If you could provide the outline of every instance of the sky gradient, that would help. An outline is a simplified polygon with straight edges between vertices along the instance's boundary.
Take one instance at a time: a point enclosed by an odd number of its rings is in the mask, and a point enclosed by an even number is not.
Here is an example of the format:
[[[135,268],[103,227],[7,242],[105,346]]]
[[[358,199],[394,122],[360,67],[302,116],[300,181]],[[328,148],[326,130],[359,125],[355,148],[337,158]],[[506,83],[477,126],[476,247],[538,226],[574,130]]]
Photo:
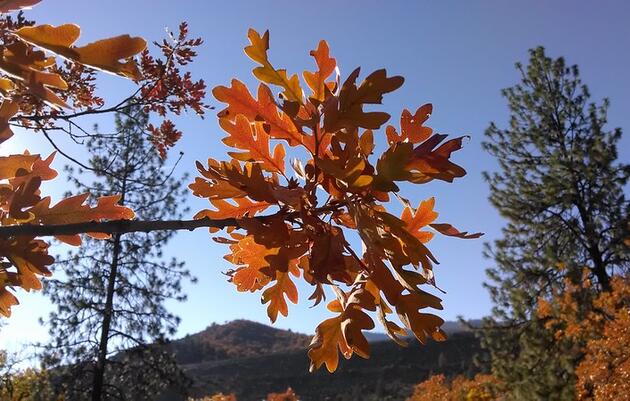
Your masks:
[[[440,133],[471,136],[464,149],[454,154],[454,161],[467,169],[468,175],[452,184],[436,182],[421,186],[403,187],[403,195],[416,202],[434,195],[440,222],[450,222],[460,229],[485,232],[483,239],[465,241],[452,238],[437,238],[428,245],[441,263],[434,269],[438,285],[448,293],[443,295],[445,310],[438,314],[449,321],[459,316],[477,318],[488,314],[492,305],[482,285],[485,269],[493,263],[482,257],[483,243],[498,238],[504,222],[488,201],[488,189],[480,173],[497,167],[491,156],[481,150],[484,131],[492,120],[504,128],[508,117],[507,105],[499,90],[518,82],[519,76],[513,65],[517,61],[527,62],[527,49],[543,44],[551,57],[564,56],[569,64],[578,64],[596,102],[607,96],[611,101],[609,116],[610,127],[622,127],[626,133],[619,146],[620,160],[630,162],[630,23],[630,4],[625,1],[579,2],[573,1],[467,2],[391,1],[247,2],[234,0],[223,2],[182,0],[176,3],[164,0],[107,1],[45,0],[27,15],[41,23],[59,24],[73,21],[83,27],[80,43],[124,33],[160,40],[166,26],[175,30],[180,21],[189,21],[192,36],[202,36],[205,42],[191,70],[196,77],[203,78],[210,87],[229,84],[230,78],[237,77],[253,88],[252,63],[243,52],[248,27],[271,32],[270,57],[275,66],[287,68],[289,73],[300,73],[315,66],[308,52],[322,39],[326,39],[344,77],[356,67],[362,66],[362,77],[377,68],[387,68],[389,74],[405,76],[405,83],[400,90],[385,96],[383,109],[391,113],[394,125],[403,107],[413,110],[425,103],[434,103],[434,113],[427,124]],[[168,247],[167,255],[177,255],[199,279],[198,284],[185,287],[189,301],[171,307],[183,319],[177,336],[200,331],[211,323],[241,318],[268,322],[259,294],[238,294],[221,273],[230,267],[222,258],[227,248],[212,242],[206,230],[179,233]],[[185,153],[177,172],[195,174],[194,161],[226,157],[214,111],[209,111],[205,121],[191,115],[177,120],[184,137],[170,154]],[[50,309],[48,301],[39,294],[18,293],[22,305],[14,308],[14,315],[0,331],[0,348],[18,349],[22,342],[46,339],[36,320]],[[329,314],[323,305],[310,310],[308,302],[290,306],[289,318],[280,318],[275,326],[309,333]],[[26,138],[23,132],[0,150],[3,155],[28,148],[48,154],[50,147],[32,134]],[[101,80],[101,95],[113,101],[122,98],[132,86],[120,78],[108,77]],[[192,211],[207,207],[207,202],[189,196]],[[52,191],[60,195],[65,180],[59,179]],[[299,295],[305,302],[310,290],[301,286]],[[209,93],[208,102],[220,110],[221,106]],[[54,165],[60,171],[65,161],[58,156]],[[98,122],[107,127],[111,120]],[[384,135],[375,139],[384,143]]]

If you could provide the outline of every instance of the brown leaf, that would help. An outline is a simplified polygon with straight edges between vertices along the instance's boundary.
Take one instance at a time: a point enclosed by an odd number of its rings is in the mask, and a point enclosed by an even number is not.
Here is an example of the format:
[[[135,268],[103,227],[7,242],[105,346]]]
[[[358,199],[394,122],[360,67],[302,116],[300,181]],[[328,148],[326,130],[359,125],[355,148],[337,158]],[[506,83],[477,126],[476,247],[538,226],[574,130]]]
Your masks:
[[[439,232],[444,235],[456,237],[464,239],[473,239],[478,238],[484,235],[484,233],[475,233],[461,232],[451,225],[443,223],[437,223],[435,224],[430,224],[430,226]]]

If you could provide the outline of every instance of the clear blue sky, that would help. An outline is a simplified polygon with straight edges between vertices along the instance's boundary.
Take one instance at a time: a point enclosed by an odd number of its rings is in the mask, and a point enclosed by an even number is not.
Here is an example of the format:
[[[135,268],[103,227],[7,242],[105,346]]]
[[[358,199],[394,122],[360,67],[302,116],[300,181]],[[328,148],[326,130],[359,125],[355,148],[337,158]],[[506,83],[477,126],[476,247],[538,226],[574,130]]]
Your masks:
[[[242,52],[248,27],[271,31],[271,58],[276,66],[285,66],[291,74],[313,66],[308,53],[322,38],[327,40],[344,76],[360,65],[364,74],[381,67],[406,78],[404,87],[385,98],[385,109],[395,116],[405,107],[412,109],[431,101],[435,109],[429,125],[450,135],[471,134],[472,140],[454,157],[470,174],[454,184],[435,183],[406,190],[405,194],[416,202],[435,194],[441,221],[451,222],[461,229],[486,232],[483,240],[436,239],[429,245],[442,264],[435,268],[438,285],[447,291],[441,316],[446,319],[482,317],[492,308],[483,284],[485,268],[492,264],[481,256],[483,243],[497,238],[504,223],[487,200],[488,190],[480,172],[495,168],[492,158],[480,149],[484,130],[492,120],[504,127],[508,114],[499,90],[518,82],[514,62],[527,60],[527,49],[543,44],[551,56],[564,56],[568,62],[578,64],[595,100],[608,96],[612,102],[609,115],[610,124],[630,132],[630,4],[626,1],[464,1],[457,2],[403,1],[328,1],[310,2],[288,1],[170,1],[162,0],[106,1],[45,0],[28,14],[41,23],[77,23],[83,27],[82,43],[125,32],[152,40],[162,38],[165,26],[175,29],[180,21],[188,20],[192,33],[206,39],[192,72],[213,87],[237,77],[252,85],[251,62]],[[168,250],[183,259],[199,279],[198,285],[186,287],[189,301],[172,307],[182,318],[179,335],[199,331],[211,323],[241,318],[267,322],[265,310],[257,294],[238,294],[221,273],[229,267],[221,257],[226,249],[213,242],[205,231],[179,233]],[[192,116],[178,120],[185,136],[174,150],[186,153],[178,172],[194,173],[194,161],[224,157],[225,149],[220,142],[222,135],[211,111],[204,122]],[[0,333],[0,347],[17,348],[20,338],[27,340],[44,339],[43,330],[38,327],[37,318],[50,307],[40,295],[19,293],[22,305],[14,309],[14,315]],[[289,317],[279,319],[276,326],[311,333],[318,322],[329,315],[324,307],[310,309],[305,301],[297,306],[291,304]],[[117,78],[108,78],[102,82],[103,94],[114,100],[124,95],[129,84]],[[21,150],[26,146],[48,153],[47,145],[32,136],[14,141],[1,152]],[[630,140],[627,133],[620,146],[620,159],[630,161]],[[207,207],[205,202],[191,198],[192,210]],[[308,289],[300,286],[300,296],[306,299]],[[221,107],[210,95],[209,103]],[[59,157],[55,166],[59,168],[64,164]]]

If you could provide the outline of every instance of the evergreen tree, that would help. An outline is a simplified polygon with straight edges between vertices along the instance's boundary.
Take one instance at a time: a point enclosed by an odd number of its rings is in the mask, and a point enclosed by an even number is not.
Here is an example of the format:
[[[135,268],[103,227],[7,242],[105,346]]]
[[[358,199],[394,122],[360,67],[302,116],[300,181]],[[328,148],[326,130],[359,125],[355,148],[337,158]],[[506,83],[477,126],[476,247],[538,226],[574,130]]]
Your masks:
[[[562,58],[552,59],[546,56],[543,47],[530,50],[529,66],[516,65],[522,76],[520,83],[502,92],[508,102],[510,113],[509,127],[503,129],[492,123],[487,130],[483,147],[499,161],[498,172],[484,174],[491,189],[490,201],[507,221],[502,237],[486,249],[486,256],[494,260],[495,266],[487,271],[490,281],[486,285],[495,304],[492,317],[485,321],[483,344],[491,352],[493,373],[505,383],[511,400],[569,400],[574,398],[574,368],[580,357],[579,346],[566,340],[556,342],[553,335],[536,315],[538,301],[562,290],[567,280],[575,282],[582,279],[582,270],[586,268],[595,292],[610,290],[611,275],[627,272],[630,267],[629,255],[623,248],[623,234],[628,205],[623,189],[630,175],[630,166],[617,161],[617,144],[622,134],[620,129],[606,129],[608,100],[599,105],[591,102],[588,88],[581,82],[577,66],[567,66]],[[585,294],[585,304],[587,299],[595,294]]]
[[[173,237],[173,232],[158,231],[149,233],[114,234],[107,242],[83,237],[84,245],[68,254],[68,258],[57,263],[55,278],[46,282],[45,292],[56,306],[48,321],[51,342],[46,348],[44,360],[51,366],[59,367],[69,400],[137,400],[152,399],[163,386],[183,384],[183,377],[166,347],[159,345],[175,332],[179,319],[167,310],[165,302],[171,298],[183,302],[182,281],[192,279],[182,262],[175,259],[165,260],[161,249]],[[179,219],[185,211],[181,208],[186,193],[181,181],[173,178],[165,163],[154,150],[144,130],[147,125],[147,115],[138,109],[130,109],[123,115],[117,115],[115,133],[111,135],[91,134],[85,144],[90,155],[89,170],[66,167],[69,177],[79,193],[88,192],[96,196],[121,194],[120,203],[132,208],[141,220]],[[92,175],[93,182],[87,183],[88,173]]]

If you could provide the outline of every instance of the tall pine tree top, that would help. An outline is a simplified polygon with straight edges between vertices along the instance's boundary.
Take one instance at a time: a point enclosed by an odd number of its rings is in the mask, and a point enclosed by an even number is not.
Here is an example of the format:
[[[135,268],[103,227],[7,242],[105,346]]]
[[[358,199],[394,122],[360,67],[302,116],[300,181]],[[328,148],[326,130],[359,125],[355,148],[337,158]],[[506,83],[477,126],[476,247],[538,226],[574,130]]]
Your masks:
[[[484,174],[490,185],[490,201],[507,220],[501,239],[486,247],[486,255],[494,261],[495,266],[487,271],[491,282],[486,285],[495,304],[492,318],[486,320],[483,343],[491,352],[493,372],[508,386],[511,400],[565,400],[573,398],[574,368],[580,357],[578,345],[565,341],[555,341],[553,335],[536,316],[537,301],[561,291],[566,281],[581,281],[583,269],[587,269],[595,292],[609,290],[611,276],[630,271],[629,255],[623,245],[625,225],[629,210],[624,188],[630,175],[630,166],[618,161],[617,144],[622,134],[621,129],[607,129],[607,99],[600,104],[591,102],[588,88],[582,83],[577,66],[567,66],[562,58],[554,59],[547,57],[543,48],[530,50],[530,58],[528,66],[516,65],[522,76],[520,83],[503,91],[510,110],[509,125],[504,129],[492,123],[486,132],[485,150],[497,158],[500,168],[495,172]]]

